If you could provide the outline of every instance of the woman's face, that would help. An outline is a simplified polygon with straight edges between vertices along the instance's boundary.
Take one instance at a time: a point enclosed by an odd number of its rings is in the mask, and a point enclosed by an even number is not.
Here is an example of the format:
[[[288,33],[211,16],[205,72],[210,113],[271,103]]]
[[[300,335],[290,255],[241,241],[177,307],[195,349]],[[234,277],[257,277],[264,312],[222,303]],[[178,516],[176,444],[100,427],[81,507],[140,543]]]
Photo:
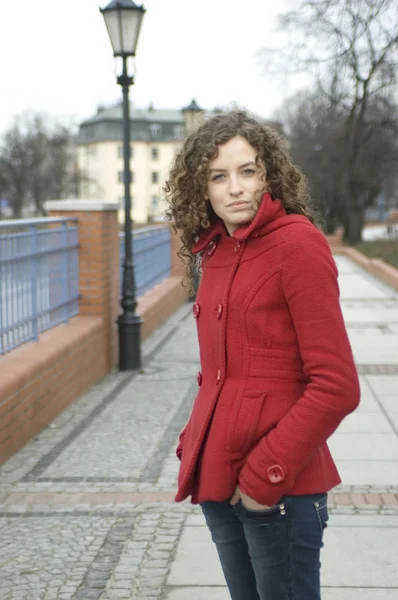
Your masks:
[[[254,201],[256,193],[261,190],[265,190],[265,184],[259,177],[259,169],[256,164],[256,158],[257,152],[244,137],[237,136],[220,146],[218,156],[209,163],[209,173],[206,199],[209,201],[214,211],[224,222],[226,228],[230,235],[240,226],[250,222],[253,218],[256,210]]]

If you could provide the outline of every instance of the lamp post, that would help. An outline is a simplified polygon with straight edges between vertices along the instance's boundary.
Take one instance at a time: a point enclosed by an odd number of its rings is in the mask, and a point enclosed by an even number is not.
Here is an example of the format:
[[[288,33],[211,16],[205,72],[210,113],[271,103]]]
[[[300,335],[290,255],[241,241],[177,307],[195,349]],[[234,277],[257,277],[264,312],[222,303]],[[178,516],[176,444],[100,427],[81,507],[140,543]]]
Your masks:
[[[134,82],[134,77],[128,74],[128,59],[135,56],[141,26],[145,10],[143,6],[138,6],[131,0],[112,0],[105,8],[100,10],[104,18],[115,56],[122,58],[122,74],[118,77],[117,82],[122,87],[123,99],[123,127],[125,211],[124,227],[125,241],[121,306],[123,310],[118,319],[119,341],[119,369],[123,371],[140,369],[141,363],[141,319],[136,312],[137,305],[135,276],[133,260],[130,177],[130,137],[129,88]]]

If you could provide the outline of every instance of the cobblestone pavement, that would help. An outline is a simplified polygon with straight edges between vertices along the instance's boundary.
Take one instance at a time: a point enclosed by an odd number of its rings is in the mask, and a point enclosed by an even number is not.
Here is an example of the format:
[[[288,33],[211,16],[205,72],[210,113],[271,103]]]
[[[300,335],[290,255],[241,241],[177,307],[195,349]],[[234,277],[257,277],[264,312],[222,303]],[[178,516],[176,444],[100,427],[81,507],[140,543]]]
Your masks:
[[[137,374],[113,373],[70,407],[50,426],[0,468],[0,600],[110,600],[116,598],[162,600],[174,597],[168,578],[187,519],[200,514],[200,509],[187,503],[174,504],[178,462],[174,456],[177,436],[187,419],[196,390],[196,372],[198,368],[198,353],[194,321],[191,317],[191,304],[186,304],[144,345],[144,368]],[[398,295],[361,272],[346,259],[338,259],[342,292],[342,305],[360,375],[363,397],[361,408],[344,423],[331,441],[345,483],[334,490],[329,499],[331,515],[351,515],[356,518],[375,517],[398,518],[398,454],[395,449],[398,438]]]

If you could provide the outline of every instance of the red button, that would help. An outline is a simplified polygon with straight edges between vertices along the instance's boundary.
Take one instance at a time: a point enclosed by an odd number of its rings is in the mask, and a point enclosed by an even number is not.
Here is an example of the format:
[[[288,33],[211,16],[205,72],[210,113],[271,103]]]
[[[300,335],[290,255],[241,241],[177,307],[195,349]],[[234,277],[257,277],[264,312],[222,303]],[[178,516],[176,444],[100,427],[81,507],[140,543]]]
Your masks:
[[[212,256],[214,253],[216,249],[217,244],[215,244],[217,243],[213,241],[209,244],[207,252],[209,256]]]
[[[235,253],[238,253],[241,247],[241,243],[239,241],[235,246]]]
[[[269,479],[271,483],[278,483],[284,480],[285,476],[285,474],[283,468],[279,465],[273,465],[267,469],[267,474]]]
[[[220,304],[218,304],[217,313],[217,318],[220,319],[221,319],[223,312],[223,306],[220,302]]]
[[[221,372],[220,368],[217,372],[217,383],[219,383],[221,379]]]
[[[198,370],[197,377],[197,382],[199,387],[201,386],[202,382],[202,373],[199,371]]]
[[[196,302],[193,306],[193,315],[196,319],[199,318],[200,312],[200,305],[197,303]]]

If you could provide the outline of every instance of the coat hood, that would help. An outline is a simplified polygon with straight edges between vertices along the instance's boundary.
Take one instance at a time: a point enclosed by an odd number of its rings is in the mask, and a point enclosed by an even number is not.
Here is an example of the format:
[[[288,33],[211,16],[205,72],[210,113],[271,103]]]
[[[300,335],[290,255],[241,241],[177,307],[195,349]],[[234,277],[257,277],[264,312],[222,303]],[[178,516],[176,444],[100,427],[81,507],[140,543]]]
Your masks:
[[[243,241],[250,237],[257,237],[265,235],[278,228],[287,224],[285,219],[280,218],[286,216],[286,212],[282,204],[281,200],[272,198],[271,194],[265,193],[263,197],[259,208],[253,220],[248,224],[243,225],[233,232],[232,237],[239,241]],[[228,233],[221,218],[217,218],[211,226],[200,235],[199,239],[193,247],[192,252],[196,254],[203,251],[214,238],[220,236],[228,236]]]

